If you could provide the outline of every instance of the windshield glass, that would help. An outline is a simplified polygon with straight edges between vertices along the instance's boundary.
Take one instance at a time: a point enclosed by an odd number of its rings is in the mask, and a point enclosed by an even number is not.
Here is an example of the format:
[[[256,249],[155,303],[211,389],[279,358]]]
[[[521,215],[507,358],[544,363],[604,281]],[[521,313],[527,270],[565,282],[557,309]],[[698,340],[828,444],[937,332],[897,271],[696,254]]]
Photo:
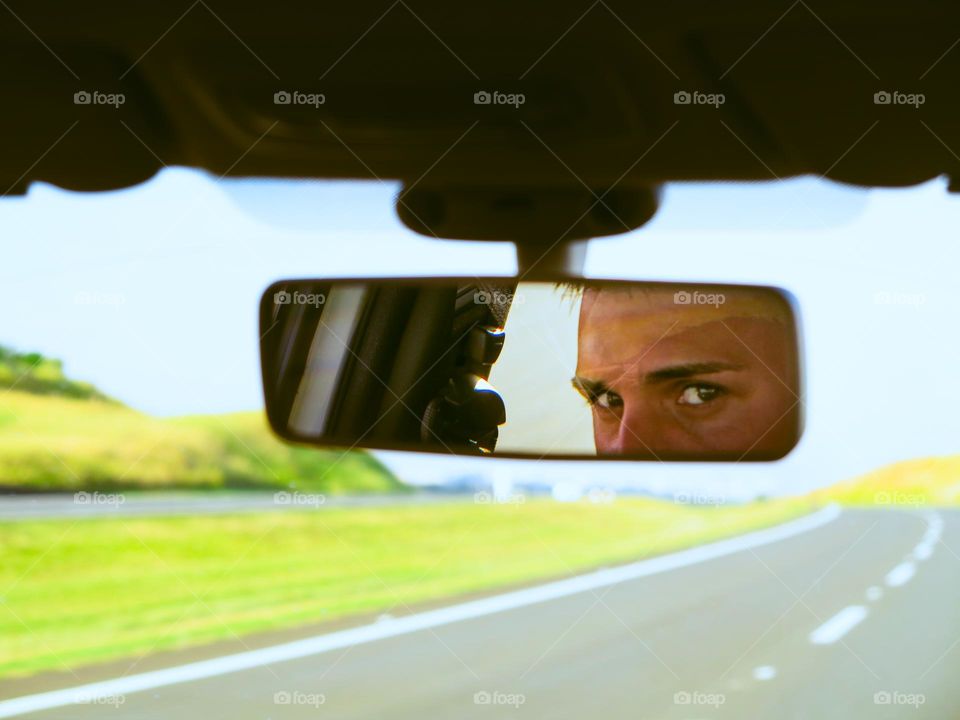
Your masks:
[[[957,661],[960,524],[960,454],[953,411],[960,394],[952,375],[960,354],[957,334],[960,203],[939,180],[909,189],[858,189],[811,179],[749,184],[687,184],[667,187],[659,214],[639,231],[590,243],[587,277],[776,286],[796,298],[804,382],[803,439],[785,459],[771,463],[585,463],[478,459],[307,448],[283,444],[268,431],[263,413],[257,310],[261,292],[279,278],[403,275],[501,275],[515,273],[514,251],[507,243],[443,242],[411,234],[394,215],[395,184],[214,179],[200,172],[172,168],[134,189],[88,196],[36,184],[25,197],[0,200],[0,223],[8,240],[0,270],[0,553],[0,717],[70,718],[195,716],[372,718],[377,717],[583,717],[598,700],[658,717],[773,717],[790,695],[800,716],[945,717],[958,710],[952,680]]]

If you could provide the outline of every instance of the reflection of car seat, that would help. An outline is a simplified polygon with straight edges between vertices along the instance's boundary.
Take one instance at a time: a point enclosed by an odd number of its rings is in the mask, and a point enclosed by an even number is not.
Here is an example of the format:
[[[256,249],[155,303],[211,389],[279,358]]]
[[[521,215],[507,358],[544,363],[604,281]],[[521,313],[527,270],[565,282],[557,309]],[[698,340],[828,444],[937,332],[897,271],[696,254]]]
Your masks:
[[[295,397],[306,374],[311,345],[315,336],[325,343],[342,349],[330,403],[321,426],[310,429],[312,435],[351,442],[379,440],[386,444],[447,444],[492,450],[498,425],[504,421],[503,402],[485,382],[504,340],[501,328],[505,321],[512,290],[507,286],[421,284],[412,282],[357,286],[361,291],[350,328],[334,332],[325,311],[333,312],[333,303],[318,307],[273,304],[265,325],[288,339],[280,344],[285,350],[264,360],[265,378],[274,382],[274,395],[284,401],[273,408],[282,426],[288,426]]]

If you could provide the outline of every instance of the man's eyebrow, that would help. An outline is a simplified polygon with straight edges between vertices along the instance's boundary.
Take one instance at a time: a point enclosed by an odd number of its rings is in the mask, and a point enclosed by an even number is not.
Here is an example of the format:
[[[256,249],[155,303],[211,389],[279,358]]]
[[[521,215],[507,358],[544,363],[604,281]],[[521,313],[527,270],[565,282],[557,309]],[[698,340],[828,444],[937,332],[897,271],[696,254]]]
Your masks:
[[[745,369],[743,365],[721,362],[709,362],[705,363],[689,363],[665,367],[647,373],[644,378],[646,383],[656,383],[668,380],[681,379],[699,375],[704,375],[727,371],[733,371]]]
[[[644,377],[645,383],[652,384],[669,380],[686,378],[701,375],[707,375],[727,371],[735,371],[745,369],[744,365],[722,362],[706,362],[702,363],[686,363],[664,367],[647,373]],[[584,376],[576,375],[571,380],[571,384],[578,392],[586,397],[596,396],[610,390],[610,386],[606,381],[589,378]]]
[[[595,397],[610,389],[604,381],[592,379],[578,375],[571,378],[571,384],[580,394],[587,398]]]

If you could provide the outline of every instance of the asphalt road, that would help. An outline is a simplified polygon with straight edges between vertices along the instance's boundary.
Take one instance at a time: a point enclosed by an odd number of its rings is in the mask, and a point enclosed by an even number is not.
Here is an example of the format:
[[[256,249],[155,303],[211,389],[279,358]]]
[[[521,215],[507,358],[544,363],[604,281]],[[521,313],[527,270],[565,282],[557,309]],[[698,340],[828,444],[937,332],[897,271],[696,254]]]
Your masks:
[[[38,720],[201,718],[207,720],[330,718],[354,719],[495,718],[817,718],[960,718],[960,512],[849,511],[804,532],[670,568],[669,564],[620,582],[601,581],[600,586],[444,623],[426,622],[423,628],[284,661],[266,662],[245,670],[131,692],[26,714]]]
[[[36,494],[12,494],[0,495],[0,521],[16,521],[113,516],[127,517],[152,516],[227,514],[231,513],[315,509],[335,507],[368,507],[403,504],[420,504],[461,500],[465,497],[452,494],[421,491],[407,494],[338,496],[326,496],[316,493],[290,490],[286,491],[220,491],[208,492],[198,491],[178,493],[166,492],[131,492],[127,493],[91,492]]]

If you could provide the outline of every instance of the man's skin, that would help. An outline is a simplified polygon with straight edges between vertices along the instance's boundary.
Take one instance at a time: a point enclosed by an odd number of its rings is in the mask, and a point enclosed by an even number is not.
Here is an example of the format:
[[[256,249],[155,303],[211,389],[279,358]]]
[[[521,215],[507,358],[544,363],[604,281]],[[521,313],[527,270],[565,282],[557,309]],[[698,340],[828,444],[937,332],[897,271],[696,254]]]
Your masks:
[[[577,371],[572,384],[591,404],[596,447],[599,454],[631,454],[657,458],[712,457],[755,459],[780,457],[794,446],[799,432],[799,377],[794,319],[786,301],[772,290],[727,287],[708,291],[723,294],[722,304],[677,304],[674,288],[665,286],[643,289],[597,288],[584,290],[579,322]]]

